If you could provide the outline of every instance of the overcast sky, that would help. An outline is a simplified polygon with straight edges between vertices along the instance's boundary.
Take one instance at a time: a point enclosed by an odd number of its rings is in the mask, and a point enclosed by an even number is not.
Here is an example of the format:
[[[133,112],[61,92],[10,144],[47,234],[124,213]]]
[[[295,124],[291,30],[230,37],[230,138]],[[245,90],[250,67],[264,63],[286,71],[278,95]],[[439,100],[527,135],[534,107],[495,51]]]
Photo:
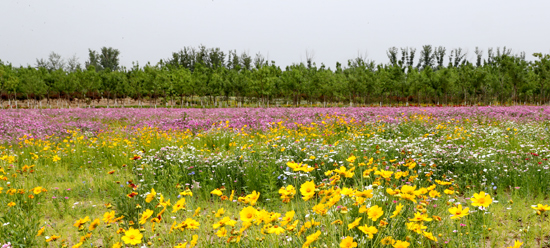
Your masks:
[[[550,53],[550,1],[486,0],[437,1],[419,0],[383,0],[377,1],[355,0],[326,1],[320,0],[194,0],[125,1],[101,0],[47,0],[0,0],[0,60],[16,65],[35,65],[36,58],[46,58],[52,50],[67,58],[75,54],[83,64],[88,55],[88,48],[98,50],[103,46],[119,49],[121,53],[120,64],[129,67],[137,60],[142,66],[149,61],[154,64],[186,46],[218,47],[225,51],[236,49],[238,53],[245,51],[252,55],[259,52],[282,66],[305,61],[307,51],[314,53],[314,61],[333,68],[337,60],[345,64],[360,53],[377,62],[387,63],[386,50],[390,47],[414,47],[418,50],[424,45],[444,46],[448,50],[461,47],[467,51],[469,60],[474,61],[474,50],[477,45],[486,52],[487,48],[507,46],[515,53],[525,51],[529,60],[534,52]]]

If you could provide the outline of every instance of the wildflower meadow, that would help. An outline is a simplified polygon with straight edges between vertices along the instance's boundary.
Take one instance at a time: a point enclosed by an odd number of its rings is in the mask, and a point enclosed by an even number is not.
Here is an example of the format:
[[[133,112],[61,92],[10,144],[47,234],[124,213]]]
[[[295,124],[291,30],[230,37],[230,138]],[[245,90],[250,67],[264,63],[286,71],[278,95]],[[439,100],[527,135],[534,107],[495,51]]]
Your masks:
[[[382,247],[395,248],[418,247],[550,247],[550,161],[550,106],[472,107],[253,108],[181,109],[160,108],[154,109],[115,108],[101,109],[13,109],[0,111],[0,247],[233,247]]]

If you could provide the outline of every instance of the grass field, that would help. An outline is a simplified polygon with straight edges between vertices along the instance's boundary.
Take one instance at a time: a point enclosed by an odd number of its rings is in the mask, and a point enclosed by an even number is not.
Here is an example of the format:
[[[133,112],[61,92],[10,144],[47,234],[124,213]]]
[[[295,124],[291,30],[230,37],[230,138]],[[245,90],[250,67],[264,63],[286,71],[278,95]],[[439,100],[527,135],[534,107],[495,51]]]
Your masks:
[[[549,197],[550,187],[550,106],[519,106],[515,107],[443,107],[360,108],[138,109],[3,110],[0,117],[0,245],[15,247],[395,247],[550,247]]]

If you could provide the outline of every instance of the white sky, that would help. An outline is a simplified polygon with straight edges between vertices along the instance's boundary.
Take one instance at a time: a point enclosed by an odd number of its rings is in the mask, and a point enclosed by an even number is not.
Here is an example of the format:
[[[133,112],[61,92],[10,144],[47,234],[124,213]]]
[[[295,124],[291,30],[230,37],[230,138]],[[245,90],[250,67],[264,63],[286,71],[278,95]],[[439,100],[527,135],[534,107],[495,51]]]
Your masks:
[[[368,58],[379,62],[387,63],[386,49],[393,47],[417,47],[417,56],[422,45],[446,46],[449,55],[450,49],[460,47],[468,51],[468,59],[474,61],[474,50],[477,45],[486,53],[487,48],[507,46],[515,53],[525,51],[529,60],[534,52],[550,53],[550,1],[484,0],[440,1],[418,0],[387,0],[383,1],[351,0],[330,1],[322,0],[194,0],[147,0],[118,1],[108,0],[25,0],[0,0],[0,60],[16,65],[35,65],[36,58],[47,58],[51,50],[67,58],[75,54],[83,64],[88,55],[88,47],[98,51],[102,46],[118,48],[121,52],[120,63],[129,68],[134,60],[143,65],[149,61],[154,64],[186,46],[220,47],[224,51],[236,49],[238,53],[246,51],[253,55],[259,52],[283,67],[296,62],[305,61],[306,50],[314,52],[314,61],[333,68],[337,60],[346,65],[348,60],[357,56],[359,52],[368,54]]]

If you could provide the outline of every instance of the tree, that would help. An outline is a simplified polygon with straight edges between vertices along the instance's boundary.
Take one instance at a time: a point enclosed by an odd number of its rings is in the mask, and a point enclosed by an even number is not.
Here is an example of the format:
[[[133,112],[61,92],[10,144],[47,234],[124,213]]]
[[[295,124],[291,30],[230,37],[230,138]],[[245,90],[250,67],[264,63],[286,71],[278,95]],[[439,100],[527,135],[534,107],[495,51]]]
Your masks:
[[[423,70],[428,67],[433,67],[434,65],[435,54],[433,52],[433,47],[430,45],[425,45],[422,48],[421,52],[420,50],[420,58],[417,68],[421,68],[419,69]]]
[[[108,69],[112,71],[115,71],[119,69],[119,58],[120,53],[118,49],[115,49],[111,47],[107,48],[108,47],[102,47],[101,49],[101,53],[99,59],[99,61],[103,69]]]
[[[88,68],[91,66],[93,66],[96,71],[100,71],[104,69],[103,68],[101,65],[100,60],[100,56],[96,51],[89,49],[88,48],[89,54],[89,59],[85,63],[86,68]]]
[[[75,53],[72,57],[67,60],[67,65],[66,67],[67,71],[71,72],[75,72],[77,70],[81,70],[81,67],[79,61],[78,62],[79,58],[75,56],[77,55]]]
[[[540,92],[540,96],[539,100],[542,102],[546,102],[546,95],[545,88],[550,88],[550,55],[548,54],[535,53],[533,56],[538,59],[532,65],[535,73],[537,76],[536,80],[537,79]]]

